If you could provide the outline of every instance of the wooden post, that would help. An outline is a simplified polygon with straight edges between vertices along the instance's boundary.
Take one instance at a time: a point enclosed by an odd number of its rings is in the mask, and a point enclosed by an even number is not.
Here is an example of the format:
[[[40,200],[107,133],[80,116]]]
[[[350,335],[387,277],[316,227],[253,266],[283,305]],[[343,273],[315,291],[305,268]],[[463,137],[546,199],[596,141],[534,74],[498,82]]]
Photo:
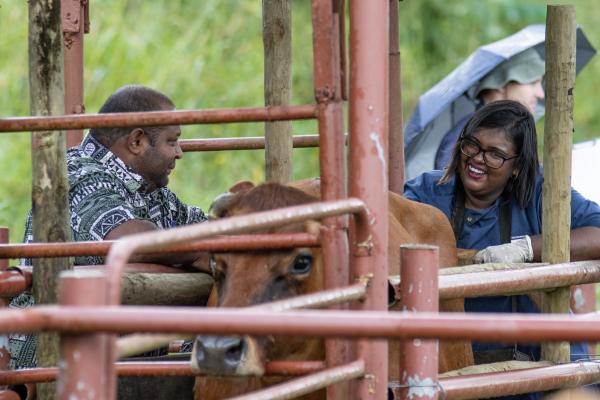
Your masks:
[[[570,204],[571,200],[570,191],[571,153],[573,122],[573,93],[575,78],[576,27],[574,6],[554,6],[548,5],[547,12],[545,47],[546,71],[546,108],[544,142],[543,221],[543,237],[542,262],[553,263],[570,262]],[[569,288],[561,288],[543,297],[543,313],[569,313]],[[570,350],[567,342],[542,344],[542,359],[559,363],[569,362]]]
[[[399,39],[399,4],[398,0],[389,0],[390,18],[389,37],[389,110],[389,179],[389,190],[399,194],[403,194],[404,174],[404,150],[403,127],[401,84],[401,69]]]
[[[64,132],[45,131],[32,133],[32,188],[33,234],[36,242],[61,242],[70,240],[71,234],[69,222],[68,189],[66,173],[66,146]],[[60,0],[29,0],[29,71],[31,115],[62,115],[64,111],[63,57],[60,6]],[[57,303],[57,281],[59,272],[70,268],[70,260],[66,258],[34,259],[33,293],[37,304]],[[42,367],[56,366],[58,359],[58,336],[54,334],[40,334],[38,338],[37,357],[37,366]],[[54,399],[56,391],[53,383],[38,385],[38,400]]]
[[[264,55],[264,93],[266,106],[279,105],[289,105],[291,100],[291,0],[263,0],[263,33]],[[292,137],[290,121],[265,122],[265,180],[284,183],[290,181],[292,177]]]

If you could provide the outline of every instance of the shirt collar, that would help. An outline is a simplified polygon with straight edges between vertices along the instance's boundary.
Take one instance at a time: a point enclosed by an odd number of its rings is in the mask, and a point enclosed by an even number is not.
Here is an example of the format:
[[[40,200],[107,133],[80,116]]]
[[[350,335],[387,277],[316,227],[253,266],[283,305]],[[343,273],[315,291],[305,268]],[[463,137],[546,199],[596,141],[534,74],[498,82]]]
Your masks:
[[[126,186],[130,191],[134,192],[139,191],[145,193],[148,184],[141,175],[138,174],[105,146],[95,139],[89,132],[84,138],[79,147],[80,152],[82,156],[92,158],[105,166],[109,170],[113,172]]]

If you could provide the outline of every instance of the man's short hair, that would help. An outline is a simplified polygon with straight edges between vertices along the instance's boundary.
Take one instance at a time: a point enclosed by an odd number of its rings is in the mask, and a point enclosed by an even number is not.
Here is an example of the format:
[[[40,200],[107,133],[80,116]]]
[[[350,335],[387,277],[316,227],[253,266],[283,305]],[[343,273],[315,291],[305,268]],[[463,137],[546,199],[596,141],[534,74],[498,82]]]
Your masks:
[[[153,89],[139,85],[128,85],[120,88],[116,91],[108,98],[99,111],[100,114],[109,113],[116,113],[139,112],[167,110],[174,108],[173,102],[165,95]],[[131,132],[132,127],[126,127],[124,128],[94,128],[90,129],[90,134],[97,140],[109,148],[115,141]],[[152,145],[157,137],[156,127],[144,127],[144,130],[148,132]]]

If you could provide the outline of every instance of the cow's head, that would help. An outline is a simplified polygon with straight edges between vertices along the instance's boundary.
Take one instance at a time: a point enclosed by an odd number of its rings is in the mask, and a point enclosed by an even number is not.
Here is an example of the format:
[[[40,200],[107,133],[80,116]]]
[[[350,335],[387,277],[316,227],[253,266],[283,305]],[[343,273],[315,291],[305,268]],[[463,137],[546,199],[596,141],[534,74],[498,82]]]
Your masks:
[[[286,250],[275,250],[216,253],[212,255],[211,264],[215,284],[209,300],[209,305],[219,307],[246,307],[287,298],[320,290],[323,286],[320,252],[318,248],[298,248]],[[192,368],[197,372],[220,375],[236,374],[241,375],[263,375],[266,361],[274,359],[322,359],[322,346],[319,340],[300,337],[291,337],[209,336],[204,335],[196,337],[192,358]],[[220,218],[312,202],[318,200],[299,190],[278,184],[269,183],[254,187],[245,185],[229,196],[221,196],[213,209],[213,217]],[[319,225],[315,220],[278,227],[261,233],[294,233],[303,232],[318,233]]]

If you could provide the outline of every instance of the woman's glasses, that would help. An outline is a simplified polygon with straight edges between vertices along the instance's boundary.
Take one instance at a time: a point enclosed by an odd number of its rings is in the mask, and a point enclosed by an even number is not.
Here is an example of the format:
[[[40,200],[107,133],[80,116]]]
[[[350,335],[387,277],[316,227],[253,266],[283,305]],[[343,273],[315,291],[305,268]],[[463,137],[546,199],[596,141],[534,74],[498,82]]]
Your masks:
[[[476,156],[480,153],[482,153],[483,159],[485,165],[491,168],[498,169],[502,167],[505,161],[513,159],[519,156],[508,157],[504,154],[496,150],[483,150],[480,145],[476,142],[469,139],[463,138],[460,143],[460,149],[461,153],[468,157],[472,158]]]

